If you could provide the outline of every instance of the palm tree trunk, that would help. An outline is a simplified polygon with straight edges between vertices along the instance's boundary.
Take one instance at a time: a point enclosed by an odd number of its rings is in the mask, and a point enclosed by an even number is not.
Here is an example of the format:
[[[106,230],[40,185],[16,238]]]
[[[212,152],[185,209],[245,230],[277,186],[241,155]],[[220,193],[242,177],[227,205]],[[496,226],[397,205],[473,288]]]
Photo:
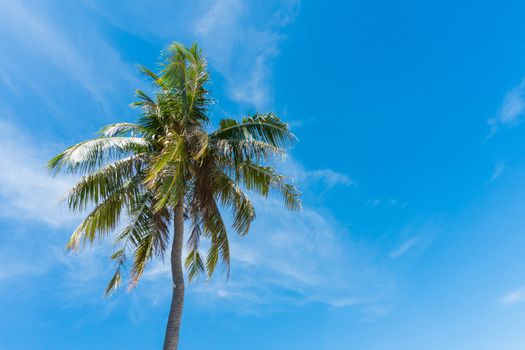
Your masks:
[[[163,350],[175,350],[178,348],[179,338],[179,333],[181,322],[184,298],[184,280],[182,264],[182,253],[184,229],[184,203],[183,199],[179,199],[179,201],[175,208],[174,227],[174,235],[171,256],[171,266],[173,286],[173,290],[172,299],[169,317],[167,325]]]

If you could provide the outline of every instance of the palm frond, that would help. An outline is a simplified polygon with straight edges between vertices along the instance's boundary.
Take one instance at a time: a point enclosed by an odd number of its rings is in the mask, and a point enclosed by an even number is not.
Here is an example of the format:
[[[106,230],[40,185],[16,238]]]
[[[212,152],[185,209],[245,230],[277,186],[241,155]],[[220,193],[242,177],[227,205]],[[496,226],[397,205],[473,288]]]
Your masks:
[[[238,163],[235,168],[226,170],[227,175],[233,176],[238,181],[242,183],[248,190],[252,190],[265,197],[268,196],[270,190],[275,190],[281,194],[287,208],[291,210],[300,210],[301,208],[300,193],[294,185],[287,182],[285,177],[277,173],[273,167],[269,166],[264,166],[249,162]]]
[[[285,151],[281,148],[272,145],[263,141],[251,140],[237,140],[221,139],[215,141],[214,148],[218,155],[224,158],[227,162],[234,163],[238,163],[247,161],[256,163],[263,162],[267,162],[276,159],[283,160],[286,155]]]
[[[219,129],[209,136],[219,139],[240,140],[256,140],[265,142],[275,147],[283,148],[297,139],[290,131],[289,126],[272,113],[266,114],[257,114],[243,118],[240,123],[232,119],[225,119],[220,122]]]
[[[97,237],[103,238],[117,227],[121,216],[122,210],[128,205],[137,201],[140,195],[140,178],[134,177],[126,182],[121,188],[115,191],[102,202],[95,207],[80,224],[73,233],[67,245],[67,250],[77,250],[81,245],[84,246],[88,241],[91,245]]]
[[[169,238],[169,224],[171,217],[168,210],[154,211],[155,203],[154,194],[147,192],[135,203],[129,212],[130,222],[115,239],[115,245],[121,245],[125,249],[129,248],[134,250],[134,259],[129,288],[134,288],[138,282],[142,274],[147,263],[153,256],[162,257],[167,249]]]
[[[72,189],[66,193],[64,197],[69,207],[72,211],[80,211],[85,210],[88,206],[92,204],[96,205],[105,200],[109,195],[122,188],[125,182],[137,174],[141,165],[141,155],[128,157],[109,164],[103,167],[91,174],[82,177]]]
[[[193,249],[188,252],[188,254],[185,260],[185,267],[188,272],[188,279],[190,282],[195,280],[195,278],[201,274],[205,273],[206,269],[200,253],[197,249]]]
[[[227,269],[227,275],[229,275],[230,267],[230,257],[228,236],[227,231],[217,204],[213,198],[207,204],[203,214],[203,229],[206,236],[211,238],[211,244],[207,256],[206,269],[209,277],[211,277],[214,272],[220,256],[222,262]]]
[[[97,170],[101,166],[108,162],[124,157],[132,153],[141,153],[146,151],[151,144],[147,139],[139,137],[129,137],[116,136],[112,137],[107,137],[97,138],[82,142],[70,147],[50,160],[48,164],[48,169],[54,174],[64,171],[71,173],[80,173],[82,174]]]
[[[246,235],[249,231],[251,223],[254,221],[256,215],[253,205],[249,199],[239,186],[234,181],[228,177],[223,175],[217,183],[219,197],[223,206],[232,206],[234,219],[233,224],[234,229],[242,236]]]
[[[105,295],[108,296],[115,292],[122,284],[121,269],[124,265],[126,258],[125,252],[125,248],[116,251],[110,258],[116,262],[116,270],[113,276],[109,282],[105,290]]]
[[[125,136],[129,135],[134,136],[142,134],[144,130],[139,124],[131,123],[117,123],[111,124],[106,126],[100,130],[99,134],[103,137]]]
[[[153,165],[148,171],[145,181],[152,187],[157,187],[157,210],[164,207],[167,203],[174,202],[173,199],[178,197],[184,193],[184,185],[186,181],[186,167],[187,157],[186,146],[181,137],[177,136],[173,139],[164,141],[165,146],[163,150],[153,161]]]

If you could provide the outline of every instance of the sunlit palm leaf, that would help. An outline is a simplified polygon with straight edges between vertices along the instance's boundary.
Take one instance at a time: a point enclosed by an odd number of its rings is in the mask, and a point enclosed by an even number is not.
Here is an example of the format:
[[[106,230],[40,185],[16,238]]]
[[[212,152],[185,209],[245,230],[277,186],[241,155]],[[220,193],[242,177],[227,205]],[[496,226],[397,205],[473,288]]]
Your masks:
[[[113,160],[117,160],[132,153],[139,153],[146,152],[151,143],[148,140],[140,137],[128,137],[117,136],[113,137],[105,137],[88,140],[80,143],[68,148],[63,152],[51,159],[48,164],[49,170],[55,174],[62,171],[73,173],[88,173],[96,170],[101,166]]]

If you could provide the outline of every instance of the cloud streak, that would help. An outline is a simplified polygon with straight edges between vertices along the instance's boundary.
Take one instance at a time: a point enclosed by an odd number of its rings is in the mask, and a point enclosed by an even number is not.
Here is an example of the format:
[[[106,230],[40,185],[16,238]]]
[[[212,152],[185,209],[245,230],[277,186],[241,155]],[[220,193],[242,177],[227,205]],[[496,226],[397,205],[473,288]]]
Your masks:
[[[505,164],[501,162],[499,162],[494,165],[494,167],[493,172],[491,176],[490,181],[493,181],[500,177],[504,170],[505,166]]]
[[[279,52],[280,45],[286,38],[286,31],[299,13],[300,1],[296,0],[277,1],[273,0],[198,0],[176,13],[164,11],[173,3],[171,1],[159,0],[152,5],[149,1],[133,0],[129,8],[121,9],[117,13],[113,10],[117,2],[113,1],[98,3],[85,0],[89,5],[104,16],[108,21],[122,29],[144,38],[149,41],[153,40],[163,46],[175,39],[190,42],[197,41],[204,49],[211,65],[225,80],[227,96],[243,106],[260,110],[273,107],[272,82],[272,65]]]
[[[322,181],[328,187],[332,187],[340,185],[345,186],[351,186],[356,185],[356,182],[346,174],[340,173],[330,169],[320,169],[314,170],[306,171],[304,176],[308,179],[314,181]]]
[[[500,303],[504,306],[508,307],[525,302],[525,287],[522,287],[515,290],[511,291],[504,295],[500,298]]]
[[[488,123],[491,130],[489,136],[490,137],[494,135],[498,131],[500,127],[513,127],[520,123],[525,115],[525,78],[520,84],[506,93],[503,99],[503,101],[497,113],[496,117],[488,119]]]
[[[30,219],[37,220],[56,227],[62,225],[71,223],[75,218],[66,214],[64,210],[59,205],[60,198],[70,188],[71,180],[63,178],[53,178],[49,176],[45,168],[48,156],[43,150],[38,151],[36,146],[12,124],[4,120],[0,120],[0,128],[4,134],[0,141],[0,191],[0,215],[18,218],[19,220]]]
[[[62,22],[53,20],[50,13],[56,13],[60,10],[44,4],[0,0],[2,7],[0,15],[0,33],[4,34],[5,39],[0,42],[2,53],[0,57],[0,76],[2,81],[13,90],[28,89],[32,90],[52,104],[56,98],[55,87],[48,83],[52,79],[55,85],[65,79],[72,81],[87,92],[92,98],[104,108],[108,108],[109,103],[107,94],[115,93],[116,86],[137,86],[139,81],[132,66],[124,62],[117,50],[106,41],[92,25],[84,20],[79,12],[73,11],[67,14],[71,18],[77,18],[78,25],[72,30],[66,30]],[[77,40],[80,36],[84,40]]]
[[[294,20],[298,13],[300,1],[291,0],[281,1],[276,7],[274,1],[261,1],[225,0],[215,2],[203,16],[195,21],[195,30],[197,37],[209,54],[211,63],[215,66],[226,79],[230,97],[237,102],[249,105],[258,109],[268,108],[272,105],[271,70],[273,61],[279,52],[279,45],[285,37],[284,31]]]
[[[416,238],[411,238],[413,239],[409,239],[404,242],[398,247],[392,250],[388,255],[392,258],[396,258],[401,256],[406,253],[418,243],[418,239]]]

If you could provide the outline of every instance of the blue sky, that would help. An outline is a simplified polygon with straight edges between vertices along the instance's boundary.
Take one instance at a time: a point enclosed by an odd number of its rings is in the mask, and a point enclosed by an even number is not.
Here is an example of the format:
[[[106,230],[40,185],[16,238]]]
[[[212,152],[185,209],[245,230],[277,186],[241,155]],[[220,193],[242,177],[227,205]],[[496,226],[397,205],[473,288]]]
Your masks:
[[[519,1],[312,1],[202,0],[189,2],[166,0],[94,1],[0,0],[0,126],[3,131],[0,147],[0,349],[145,349],[161,347],[169,301],[170,285],[167,267],[161,260],[152,264],[135,292],[120,291],[107,300],[102,292],[113,271],[106,243],[78,255],[68,256],[63,247],[80,216],[71,215],[57,203],[74,178],[50,178],[45,171],[46,160],[66,146],[89,137],[105,123],[134,120],[138,113],[128,107],[136,88],[148,89],[135,64],[155,67],[161,49],[173,41],[201,43],[208,57],[213,80],[211,88],[217,99],[212,118],[239,117],[253,111],[274,111],[290,123],[300,140],[282,168],[304,191],[304,212],[288,213],[273,199],[263,201],[254,197],[258,215],[254,230],[243,240],[232,238],[232,272],[229,282],[219,275],[188,287],[182,332],[182,349],[390,349],[394,350],[475,349],[521,349],[525,348],[525,122],[525,44],[524,3]]]

